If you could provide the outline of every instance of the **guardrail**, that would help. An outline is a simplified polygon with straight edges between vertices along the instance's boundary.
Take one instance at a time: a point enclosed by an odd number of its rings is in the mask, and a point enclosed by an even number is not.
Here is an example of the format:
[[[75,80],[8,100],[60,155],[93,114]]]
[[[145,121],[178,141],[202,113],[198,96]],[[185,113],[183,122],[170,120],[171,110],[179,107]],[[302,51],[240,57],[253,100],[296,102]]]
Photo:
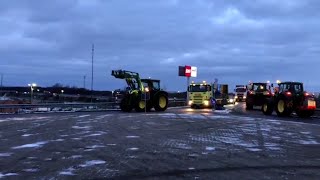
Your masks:
[[[67,112],[88,111],[96,111],[115,110],[119,110],[120,108],[120,103],[116,102],[107,102],[103,103],[59,103],[37,104],[0,104],[0,113],[10,113],[8,114],[15,113],[23,113],[42,112],[63,112],[67,111]],[[169,101],[168,106],[169,107],[185,106],[185,101],[176,101],[172,100],[174,101]]]

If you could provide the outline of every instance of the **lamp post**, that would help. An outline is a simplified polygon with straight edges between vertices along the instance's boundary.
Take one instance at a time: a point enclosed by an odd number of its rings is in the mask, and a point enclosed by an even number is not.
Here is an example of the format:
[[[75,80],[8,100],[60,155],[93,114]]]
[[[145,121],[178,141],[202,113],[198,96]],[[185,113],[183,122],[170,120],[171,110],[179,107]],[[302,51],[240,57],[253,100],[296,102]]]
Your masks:
[[[30,102],[32,105],[33,95],[34,86],[35,87],[38,85],[35,83],[31,83],[33,84],[28,84],[28,85],[30,88]]]

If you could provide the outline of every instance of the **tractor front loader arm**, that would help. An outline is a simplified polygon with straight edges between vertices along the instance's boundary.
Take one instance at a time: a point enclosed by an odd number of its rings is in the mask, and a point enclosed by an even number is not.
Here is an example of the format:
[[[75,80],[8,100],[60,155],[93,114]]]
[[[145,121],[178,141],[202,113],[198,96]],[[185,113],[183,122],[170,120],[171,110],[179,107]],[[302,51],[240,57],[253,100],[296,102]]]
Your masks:
[[[140,91],[144,92],[144,88],[140,78],[139,73],[134,72],[130,71],[122,70],[112,70],[112,71],[111,75],[115,77],[116,78],[121,79],[125,79],[125,80],[127,84],[131,89],[132,90],[142,90]]]

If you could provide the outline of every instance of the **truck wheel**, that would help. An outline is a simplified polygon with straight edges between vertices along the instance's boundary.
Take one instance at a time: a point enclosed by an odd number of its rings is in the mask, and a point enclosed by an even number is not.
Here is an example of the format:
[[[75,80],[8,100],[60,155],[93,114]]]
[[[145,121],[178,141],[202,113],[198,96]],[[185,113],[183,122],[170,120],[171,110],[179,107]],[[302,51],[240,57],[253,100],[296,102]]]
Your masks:
[[[268,104],[267,102],[263,104],[262,107],[262,111],[264,115],[271,115],[273,111],[273,107],[269,102]]]
[[[130,103],[130,96],[126,96],[121,100],[120,105],[120,109],[124,112],[129,112],[133,109]]]
[[[167,109],[168,105],[168,97],[163,93],[161,93],[157,95],[154,102],[154,107],[156,111],[165,111]]]
[[[276,112],[279,117],[280,117],[291,116],[289,115],[293,112],[292,111],[291,109],[287,107],[287,103],[285,99],[283,98],[282,98],[278,100],[276,104]]]
[[[135,110],[137,112],[141,112],[145,111],[146,105],[146,104],[144,100],[140,100],[136,103]]]

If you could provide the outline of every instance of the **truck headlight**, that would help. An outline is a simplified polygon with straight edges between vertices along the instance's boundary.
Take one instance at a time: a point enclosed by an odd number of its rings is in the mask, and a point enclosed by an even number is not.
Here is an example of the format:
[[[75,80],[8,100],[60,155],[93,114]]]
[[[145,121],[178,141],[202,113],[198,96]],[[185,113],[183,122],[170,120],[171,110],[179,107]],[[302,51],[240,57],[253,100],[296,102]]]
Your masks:
[[[202,103],[204,103],[204,106],[209,106],[209,101],[206,100]]]
[[[237,97],[239,96],[235,96],[235,99],[239,98]]]
[[[234,99],[229,99],[229,102],[232,103],[234,102]]]
[[[191,100],[189,100],[188,105],[192,105],[193,103],[193,101]]]
[[[246,99],[246,96],[243,96],[243,99]]]

